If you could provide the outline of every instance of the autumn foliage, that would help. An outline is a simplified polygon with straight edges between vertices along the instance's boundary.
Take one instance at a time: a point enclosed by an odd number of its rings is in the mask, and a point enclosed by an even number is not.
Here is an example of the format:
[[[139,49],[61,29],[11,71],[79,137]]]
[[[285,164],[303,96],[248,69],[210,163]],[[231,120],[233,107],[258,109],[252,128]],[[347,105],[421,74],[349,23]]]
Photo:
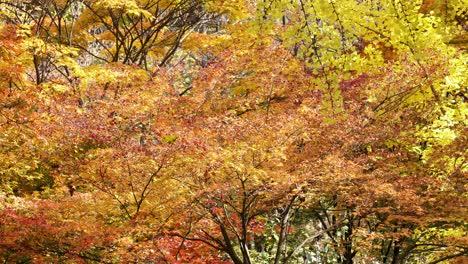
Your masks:
[[[326,1],[291,0],[233,1],[163,0],[99,1],[77,0],[43,0],[35,1],[0,1],[0,260],[5,263],[275,263],[465,263],[468,259],[467,220],[467,107],[466,48],[468,3],[464,0],[434,1],[385,0],[381,1],[336,0]]]

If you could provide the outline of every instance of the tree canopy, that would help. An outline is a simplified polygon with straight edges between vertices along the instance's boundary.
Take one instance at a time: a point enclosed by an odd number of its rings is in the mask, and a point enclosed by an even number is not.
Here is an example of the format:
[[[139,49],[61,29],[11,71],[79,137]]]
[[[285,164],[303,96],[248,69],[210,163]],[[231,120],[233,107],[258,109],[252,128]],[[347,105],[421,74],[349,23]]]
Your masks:
[[[467,197],[467,61],[468,0],[327,0],[105,0],[0,0],[0,260],[5,263],[214,263],[252,264],[257,263],[377,263],[392,264],[415,263],[464,263],[468,260]]]

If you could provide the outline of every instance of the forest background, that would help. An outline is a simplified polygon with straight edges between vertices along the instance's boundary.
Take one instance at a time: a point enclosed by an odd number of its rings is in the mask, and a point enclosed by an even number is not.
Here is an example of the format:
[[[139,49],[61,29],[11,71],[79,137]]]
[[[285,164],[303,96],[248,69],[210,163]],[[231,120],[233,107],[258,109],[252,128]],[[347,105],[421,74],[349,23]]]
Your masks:
[[[388,263],[464,263],[468,262],[466,149],[467,143],[467,0],[330,0],[326,1],[300,0],[0,0],[0,260],[4,263]]]

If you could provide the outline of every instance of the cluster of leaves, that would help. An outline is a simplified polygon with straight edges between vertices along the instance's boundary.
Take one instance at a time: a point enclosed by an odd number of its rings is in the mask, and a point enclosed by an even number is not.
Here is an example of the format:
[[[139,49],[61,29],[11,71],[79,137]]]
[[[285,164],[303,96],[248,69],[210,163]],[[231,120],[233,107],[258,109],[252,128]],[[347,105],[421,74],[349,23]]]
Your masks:
[[[125,1],[41,0],[37,1],[0,1],[0,260],[9,263],[81,262],[86,263],[437,263],[463,263],[468,257],[466,219],[467,71],[465,46],[467,17],[466,0],[432,1],[383,0],[379,1],[335,0],[325,1],[289,0],[228,1],[168,0]]]

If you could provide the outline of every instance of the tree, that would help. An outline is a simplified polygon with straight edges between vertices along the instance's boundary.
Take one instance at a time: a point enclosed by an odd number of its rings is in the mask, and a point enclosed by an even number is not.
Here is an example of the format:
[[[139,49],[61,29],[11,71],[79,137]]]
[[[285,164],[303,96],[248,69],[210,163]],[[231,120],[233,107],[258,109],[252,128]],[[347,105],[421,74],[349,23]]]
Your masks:
[[[1,1],[2,29],[0,35],[0,107],[0,216],[0,259],[6,262],[34,262],[263,263],[462,263],[467,258],[466,221],[466,93],[466,57],[462,46],[453,45],[465,36],[464,1],[447,1],[443,7],[434,1],[195,1],[160,1]]]
[[[88,53],[102,61],[111,62],[122,62],[126,64],[134,64],[148,66],[148,54],[154,54],[153,58],[161,66],[166,64],[177,50],[187,34],[202,23],[207,15],[203,8],[203,2],[196,0],[186,0],[182,1],[84,1],[83,3],[86,7],[76,26],[82,30],[87,28],[85,39],[79,46]],[[97,49],[89,50],[89,40],[93,46],[97,46]]]

